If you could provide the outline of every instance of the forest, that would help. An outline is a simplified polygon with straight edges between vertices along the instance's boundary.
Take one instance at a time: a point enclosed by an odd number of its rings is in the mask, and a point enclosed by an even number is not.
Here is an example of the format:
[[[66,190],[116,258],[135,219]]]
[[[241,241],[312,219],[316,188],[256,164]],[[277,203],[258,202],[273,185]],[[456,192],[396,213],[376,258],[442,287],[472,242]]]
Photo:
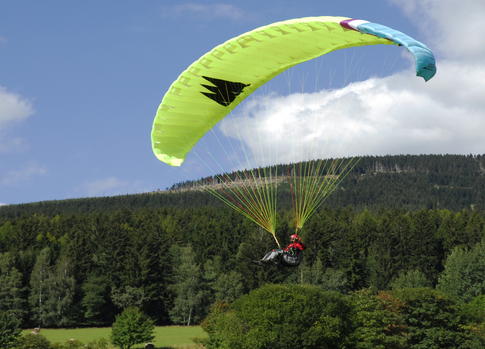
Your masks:
[[[356,209],[370,209],[389,208],[415,210],[424,208],[433,209],[448,209],[456,211],[463,209],[485,209],[485,155],[397,155],[395,156],[370,156],[362,157],[357,164],[332,195],[324,202],[331,207],[352,207]],[[138,194],[48,201],[0,206],[0,217],[14,217],[22,215],[41,214],[47,215],[103,212],[124,209],[172,207],[178,208],[197,207],[221,207],[225,205],[206,192],[197,189],[199,184],[209,181],[217,181],[217,176],[196,180],[177,183],[166,189],[154,188],[152,192]],[[290,209],[291,201],[288,186],[283,183],[279,191],[278,203],[281,209]],[[285,174],[287,165],[282,165],[278,172]]]
[[[276,246],[271,236],[237,213],[219,203],[204,192],[171,190],[167,192],[34,203],[0,207],[0,310],[14,311],[25,327],[56,327],[109,326],[122,310],[131,306],[139,307],[159,324],[198,324],[206,317],[215,302],[231,302],[266,284],[286,284],[317,285],[323,289],[348,294],[361,290],[381,291],[396,288],[405,280],[412,280],[417,286],[436,288],[465,303],[483,293],[485,286],[476,271],[483,267],[485,224],[483,157],[469,156],[400,156],[396,157],[365,158],[308,222],[301,233],[306,247],[303,263],[297,268],[260,267],[250,262]],[[278,211],[277,236],[285,244],[293,230],[291,209],[284,206]],[[283,191],[280,201],[286,199]]]

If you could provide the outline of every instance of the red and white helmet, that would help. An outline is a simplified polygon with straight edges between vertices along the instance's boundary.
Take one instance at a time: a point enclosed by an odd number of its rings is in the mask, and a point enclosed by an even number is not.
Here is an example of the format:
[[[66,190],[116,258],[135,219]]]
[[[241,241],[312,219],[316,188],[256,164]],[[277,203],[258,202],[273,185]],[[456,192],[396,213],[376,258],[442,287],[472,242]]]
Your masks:
[[[299,235],[295,233],[296,234],[292,234],[290,237],[290,241],[292,242],[297,241],[301,241],[301,239]]]

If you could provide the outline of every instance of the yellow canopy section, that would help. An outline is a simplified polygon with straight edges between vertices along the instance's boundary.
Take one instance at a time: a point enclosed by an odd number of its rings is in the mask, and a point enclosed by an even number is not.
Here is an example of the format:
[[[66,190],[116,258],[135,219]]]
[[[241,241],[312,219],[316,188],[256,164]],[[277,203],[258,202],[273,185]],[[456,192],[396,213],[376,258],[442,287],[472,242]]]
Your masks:
[[[229,113],[244,99],[262,85],[288,68],[338,49],[366,45],[393,44],[392,41],[346,28],[340,25],[341,21],[349,19],[345,17],[308,17],[274,23],[251,31],[231,39],[213,49],[189,66],[172,84],[165,95],[158,109],[152,128],[152,148],[158,159],[172,166],[181,166],[186,155],[204,134]]]

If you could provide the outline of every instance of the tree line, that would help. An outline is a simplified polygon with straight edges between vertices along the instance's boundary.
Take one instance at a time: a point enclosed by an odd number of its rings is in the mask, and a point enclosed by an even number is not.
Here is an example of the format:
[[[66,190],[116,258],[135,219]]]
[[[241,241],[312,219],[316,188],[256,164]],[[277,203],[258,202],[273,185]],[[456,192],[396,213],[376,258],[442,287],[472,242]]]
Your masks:
[[[272,237],[232,210],[224,207],[181,207],[141,208],[49,215],[39,213],[0,217],[0,311],[13,310],[24,326],[57,327],[111,325],[116,315],[126,308],[137,307],[160,324],[197,324],[204,319],[215,302],[230,303],[241,296],[268,283],[310,284],[345,294],[364,289],[385,290],[400,284],[434,287],[444,290],[465,303],[484,292],[483,242],[485,231],[485,212],[477,209],[450,210],[446,209],[377,209],[335,208],[327,205],[321,208],[307,224],[301,234],[307,247],[302,265],[293,269],[262,268],[250,262],[275,247]],[[279,210],[277,234],[280,241],[287,242],[293,226],[291,211]]]
[[[339,186],[334,194],[327,199],[327,204],[332,207],[343,207],[350,206],[360,209],[367,208],[371,209],[390,208],[414,210],[423,208],[459,210],[469,208],[485,210],[485,155],[398,155],[396,156],[370,156],[362,157],[350,173]],[[58,200],[0,206],[0,217],[16,217],[28,214],[42,214],[50,216],[61,214],[91,213],[129,209],[169,207],[179,208],[183,207],[202,208],[207,206],[220,207],[225,205],[206,192],[196,190],[199,184],[209,181],[216,182],[219,178],[215,176],[194,181],[179,182],[166,190],[154,190],[153,192],[120,196]],[[290,209],[291,195],[288,183],[282,183],[278,191],[279,195],[278,200],[281,209]],[[291,165],[279,165],[277,173],[287,173]],[[229,177],[235,174],[223,174]]]

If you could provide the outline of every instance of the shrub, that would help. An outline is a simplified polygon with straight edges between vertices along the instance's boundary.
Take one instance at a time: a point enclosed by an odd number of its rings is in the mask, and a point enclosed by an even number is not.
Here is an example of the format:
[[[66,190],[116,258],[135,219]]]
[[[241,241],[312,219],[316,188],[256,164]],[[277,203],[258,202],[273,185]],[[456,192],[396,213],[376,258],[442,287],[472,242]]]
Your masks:
[[[345,301],[343,296],[335,292],[326,291],[314,286],[288,285],[266,285],[238,299],[230,306],[220,304],[214,307],[202,326],[208,332],[209,337],[205,344],[207,348],[249,349],[278,348],[284,349],[297,348],[337,348],[342,346],[351,330],[350,305]]]
[[[154,340],[153,330],[154,332],[154,322],[144,314],[136,307],[129,307],[116,317],[116,319],[112,327],[112,343],[119,346],[122,349],[130,349],[133,345]]]
[[[14,313],[5,311],[0,311],[0,348],[5,349],[13,348],[17,342],[21,332],[20,327],[20,322],[17,318]]]
[[[39,334],[26,334],[25,336],[21,337],[18,344],[16,348],[19,349],[51,349],[51,345],[49,341],[43,336]]]

